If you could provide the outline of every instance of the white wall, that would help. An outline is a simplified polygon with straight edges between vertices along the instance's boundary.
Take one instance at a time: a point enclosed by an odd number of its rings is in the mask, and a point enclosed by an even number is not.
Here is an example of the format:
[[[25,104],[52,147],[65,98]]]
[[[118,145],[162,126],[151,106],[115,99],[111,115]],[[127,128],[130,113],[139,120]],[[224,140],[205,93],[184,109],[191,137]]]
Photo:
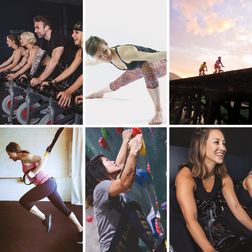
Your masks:
[[[47,147],[51,142],[58,128],[0,128],[0,200],[4,200],[17,201],[27,191],[32,188],[32,185],[28,186],[19,181],[19,177],[23,177],[21,162],[19,161],[15,162],[9,159],[5,149],[6,145],[10,142],[15,142],[19,144],[21,148],[29,151],[32,153],[39,155],[43,155]],[[70,158],[72,141],[72,128],[65,128],[58,139],[49,157],[45,170],[50,176],[55,177],[58,186],[58,190],[64,201],[70,201],[71,188],[70,173],[71,162]]]
[[[97,0],[85,0],[86,11],[85,15],[86,39],[92,36],[97,36],[106,40],[110,46],[114,46],[122,44],[133,44],[148,47],[162,51],[167,50],[167,21],[167,1],[161,0],[109,0],[105,1]],[[133,124],[147,124],[154,115],[154,108],[150,97],[147,91],[144,79],[140,79],[114,92],[107,94],[104,99],[86,100],[86,123],[90,125]],[[121,75],[123,71],[117,69],[110,64],[102,64],[93,66],[87,66],[86,71],[86,84],[85,86],[87,95],[107,86],[113,81]],[[166,122],[167,106],[167,84],[166,77],[159,78],[160,89],[161,105],[163,110],[164,122]],[[104,113],[97,113],[97,111],[104,111]]]

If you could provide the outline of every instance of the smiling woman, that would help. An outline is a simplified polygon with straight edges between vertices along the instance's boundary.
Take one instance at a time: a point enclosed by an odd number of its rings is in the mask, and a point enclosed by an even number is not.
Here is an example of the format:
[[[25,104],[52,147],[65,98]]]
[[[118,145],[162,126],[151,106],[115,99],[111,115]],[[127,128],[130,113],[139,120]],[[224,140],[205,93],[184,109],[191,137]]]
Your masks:
[[[209,229],[209,234],[206,230],[210,227],[205,228],[200,221],[201,212],[203,204],[206,212],[206,205],[209,204],[216,206],[208,211],[216,211],[216,207],[219,193],[223,194],[223,199],[226,203],[224,212],[222,216],[224,223],[230,223],[229,229],[238,234],[248,237],[252,235],[252,221],[241,206],[234,191],[232,179],[228,174],[224,161],[224,157],[226,152],[225,138],[221,130],[214,128],[201,128],[196,130],[193,135],[189,152],[189,162],[181,165],[175,181],[175,193],[171,199],[170,224],[170,241],[176,252],[181,252],[186,251],[190,252],[201,251],[208,251],[215,252],[219,250],[220,243],[215,243],[213,230]],[[212,213],[210,219],[215,221],[213,216],[216,212]]]

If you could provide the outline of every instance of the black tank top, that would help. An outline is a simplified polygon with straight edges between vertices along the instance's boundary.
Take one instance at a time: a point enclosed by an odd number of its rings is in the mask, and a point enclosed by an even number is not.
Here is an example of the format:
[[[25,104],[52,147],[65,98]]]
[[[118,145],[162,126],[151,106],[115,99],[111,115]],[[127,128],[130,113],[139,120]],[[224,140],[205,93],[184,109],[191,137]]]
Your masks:
[[[242,182],[241,181],[236,192],[237,194],[238,199],[241,205],[247,207],[252,207],[252,199],[249,194],[247,190],[244,189]]]
[[[120,45],[114,47],[117,54],[121,61],[126,65],[127,69],[128,70],[132,70],[137,68],[141,68],[141,66],[147,61],[133,61],[129,63],[127,63],[123,60],[121,58],[118,52],[118,48]],[[155,50],[150,48],[134,45],[126,45],[128,46],[132,46],[136,47],[136,48],[138,51],[154,53],[158,51]],[[126,69],[122,69],[117,66],[111,62],[111,64],[112,64],[116,67],[121,70],[125,70]]]
[[[218,190],[219,192],[222,188],[222,177],[219,175],[215,175],[215,179],[213,187],[211,191],[212,192],[207,192],[204,187],[201,178],[194,178],[196,185],[196,190],[194,191],[194,195],[197,205],[204,201],[209,201],[214,200],[217,196]],[[180,207],[175,194],[175,196],[170,204],[174,204],[174,208],[173,208],[177,213],[182,214]],[[191,163],[188,163],[182,167],[186,167],[192,170],[193,166]]]

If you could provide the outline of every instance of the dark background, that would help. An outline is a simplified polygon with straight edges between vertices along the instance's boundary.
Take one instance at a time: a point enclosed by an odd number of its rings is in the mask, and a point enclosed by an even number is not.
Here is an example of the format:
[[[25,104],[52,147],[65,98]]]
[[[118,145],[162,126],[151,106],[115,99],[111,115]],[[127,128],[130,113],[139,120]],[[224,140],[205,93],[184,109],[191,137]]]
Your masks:
[[[49,16],[53,20],[54,28],[70,35],[72,31],[71,29],[75,22],[82,20],[82,0],[4,0],[0,2],[0,63],[11,55],[11,49],[8,48],[6,44],[6,36],[10,33],[21,33],[24,31],[29,31],[34,32],[33,23],[33,18],[37,15],[45,15]]]
[[[235,182],[239,181],[244,178],[252,167],[252,128],[221,128],[224,134],[226,142],[227,148],[225,160],[227,167],[229,173]],[[187,161],[188,149],[190,145],[191,137],[196,128],[171,128],[170,131],[170,179],[172,183],[175,177],[178,170],[178,166],[183,163]]]

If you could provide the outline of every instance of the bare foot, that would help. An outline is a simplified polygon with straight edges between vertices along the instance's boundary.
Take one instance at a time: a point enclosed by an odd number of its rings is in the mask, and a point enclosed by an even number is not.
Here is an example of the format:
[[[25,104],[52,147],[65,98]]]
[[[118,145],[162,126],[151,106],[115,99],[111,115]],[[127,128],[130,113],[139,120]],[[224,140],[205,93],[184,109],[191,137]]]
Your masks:
[[[102,91],[97,91],[99,92],[95,92],[86,97],[86,99],[90,99],[103,98],[104,94],[104,92]]]
[[[163,120],[162,116],[162,112],[156,112],[156,114],[155,115],[149,123],[151,125],[157,125],[161,124]]]

